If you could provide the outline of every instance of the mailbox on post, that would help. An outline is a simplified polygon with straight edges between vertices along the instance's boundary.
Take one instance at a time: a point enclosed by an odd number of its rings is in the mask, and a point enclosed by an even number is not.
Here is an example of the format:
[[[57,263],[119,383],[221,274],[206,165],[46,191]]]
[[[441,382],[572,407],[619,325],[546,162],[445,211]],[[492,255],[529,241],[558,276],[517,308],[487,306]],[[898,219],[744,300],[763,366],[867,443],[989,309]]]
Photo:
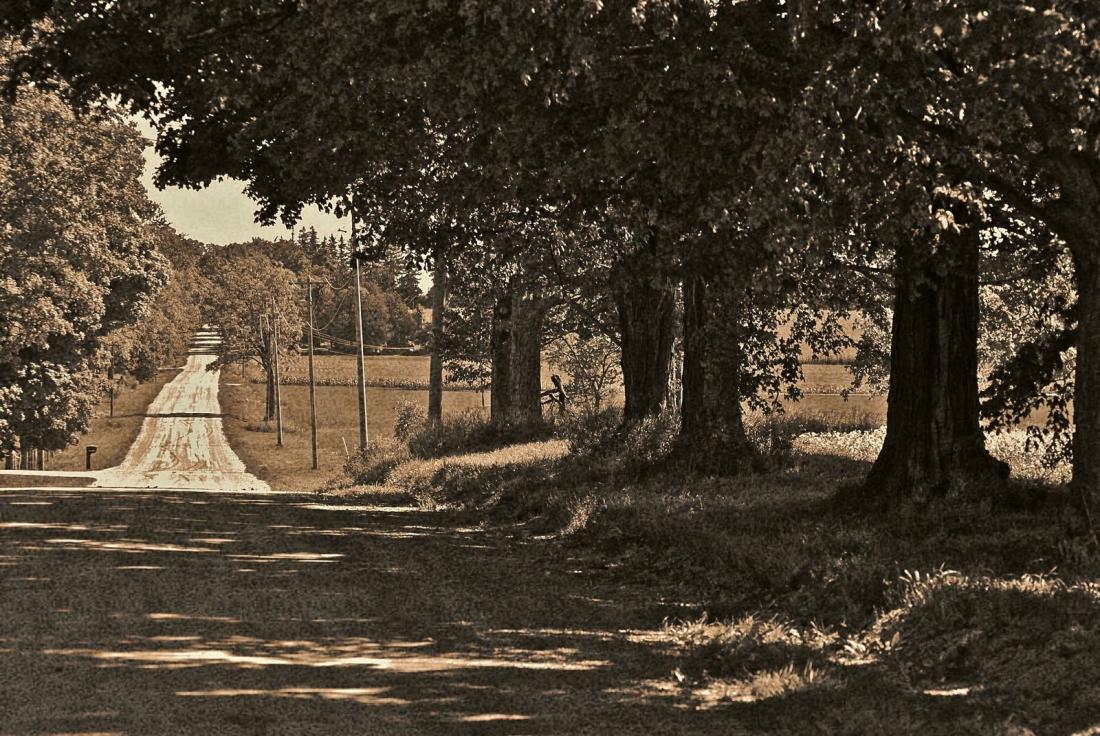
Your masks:
[[[86,470],[92,470],[92,455],[96,453],[98,447],[94,445],[87,445],[86,448]]]

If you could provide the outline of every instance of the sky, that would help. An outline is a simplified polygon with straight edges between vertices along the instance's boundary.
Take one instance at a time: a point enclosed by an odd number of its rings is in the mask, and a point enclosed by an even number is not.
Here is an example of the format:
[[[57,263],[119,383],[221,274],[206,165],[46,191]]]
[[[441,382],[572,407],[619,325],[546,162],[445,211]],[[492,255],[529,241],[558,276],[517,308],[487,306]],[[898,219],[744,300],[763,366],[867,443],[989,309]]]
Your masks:
[[[289,229],[281,226],[262,227],[255,222],[255,203],[244,193],[245,182],[224,178],[199,191],[174,187],[158,190],[153,183],[153,177],[160,160],[151,142],[154,137],[153,129],[142,119],[135,117],[134,121],[150,143],[144,151],[145,169],[142,180],[151,198],[161,206],[168,222],[182,235],[207,243],[222,244],[246,241],[255,237],[272,238],[289,235]],[[342,229],[346,235],[350,228],[347,219],[338,219],[311,206],[304,209],[302,219],[296,227],[314,227],[320,235],[338,234]]]

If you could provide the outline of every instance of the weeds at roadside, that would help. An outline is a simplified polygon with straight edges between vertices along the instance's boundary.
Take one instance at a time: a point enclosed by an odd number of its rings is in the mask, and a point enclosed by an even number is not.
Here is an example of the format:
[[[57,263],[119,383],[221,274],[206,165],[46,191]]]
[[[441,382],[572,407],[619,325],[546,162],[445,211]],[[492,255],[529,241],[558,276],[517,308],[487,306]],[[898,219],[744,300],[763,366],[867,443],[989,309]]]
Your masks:
[[[1093,583],[1069,583],[1049,575],[1020,575],[998,578],[940,569],[927,573],[907,570],[889,582],[890,602],[862,629],[844,631],[793,624],[777,616],[750,615],[721,622],[708,617],[667,626],[667,632],[682,654],[677,674],[694,700],[704,707],[737,704],[751,709],[755,723],[769,722],[769,732],[801,733],[810,719],[826,732],[922,734],[981,734],[1088,733],[1100,708],[1100,689],[1088,684],[1100,681],[1100,589]]]
[[[275,420],[266,420],[248,422],[244,425],[245,431],[264,433],[275,433],[279,430]],[[283,421],[283,432],[286,434],[296,434],[302,430],[298,425],[288,421]]]

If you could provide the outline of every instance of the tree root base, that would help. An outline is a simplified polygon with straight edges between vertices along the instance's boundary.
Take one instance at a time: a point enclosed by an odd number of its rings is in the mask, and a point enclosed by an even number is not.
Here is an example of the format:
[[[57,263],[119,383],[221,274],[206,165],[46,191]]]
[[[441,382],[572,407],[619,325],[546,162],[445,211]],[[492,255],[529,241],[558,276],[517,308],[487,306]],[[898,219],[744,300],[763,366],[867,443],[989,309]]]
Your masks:
[[[842,486],[833,497],[833,505],[842,511],[883,512],[902,509],[923,510],[940,503],[986,503],[999,506],[1032,503],[1025,500],[1026,494],[1019,487],[1009,484],[1009,469],[1007,464],[994,458],[983,450],[965,460],[959,459],[951,468],[934,472],[919,472],[920,466],[900,459],[880,456],[863,482]]]

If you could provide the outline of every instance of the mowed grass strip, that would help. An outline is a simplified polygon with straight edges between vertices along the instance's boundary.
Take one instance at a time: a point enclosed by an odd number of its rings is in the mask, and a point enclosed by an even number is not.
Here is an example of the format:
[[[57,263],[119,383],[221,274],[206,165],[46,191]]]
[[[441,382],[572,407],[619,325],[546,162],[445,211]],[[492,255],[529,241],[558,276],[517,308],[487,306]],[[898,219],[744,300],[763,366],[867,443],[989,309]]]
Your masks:
[[[161,369],[153,381],[122,387],[116,391],[114,406],[114,417],[109,416],[109,397],[104,396],[97,406],[96,416],[92,421],[88,431],[77,438],[77,442],[60,452],[51,455],[45,466],[50,470],[80,471],[85,469],[85,448],[89,445],[96,445],[97,451],[92,457],[93,469],[101,469],[115,466],[121,463],[140,431],[147,408],[163,387],[180,373],[179,368]]]

